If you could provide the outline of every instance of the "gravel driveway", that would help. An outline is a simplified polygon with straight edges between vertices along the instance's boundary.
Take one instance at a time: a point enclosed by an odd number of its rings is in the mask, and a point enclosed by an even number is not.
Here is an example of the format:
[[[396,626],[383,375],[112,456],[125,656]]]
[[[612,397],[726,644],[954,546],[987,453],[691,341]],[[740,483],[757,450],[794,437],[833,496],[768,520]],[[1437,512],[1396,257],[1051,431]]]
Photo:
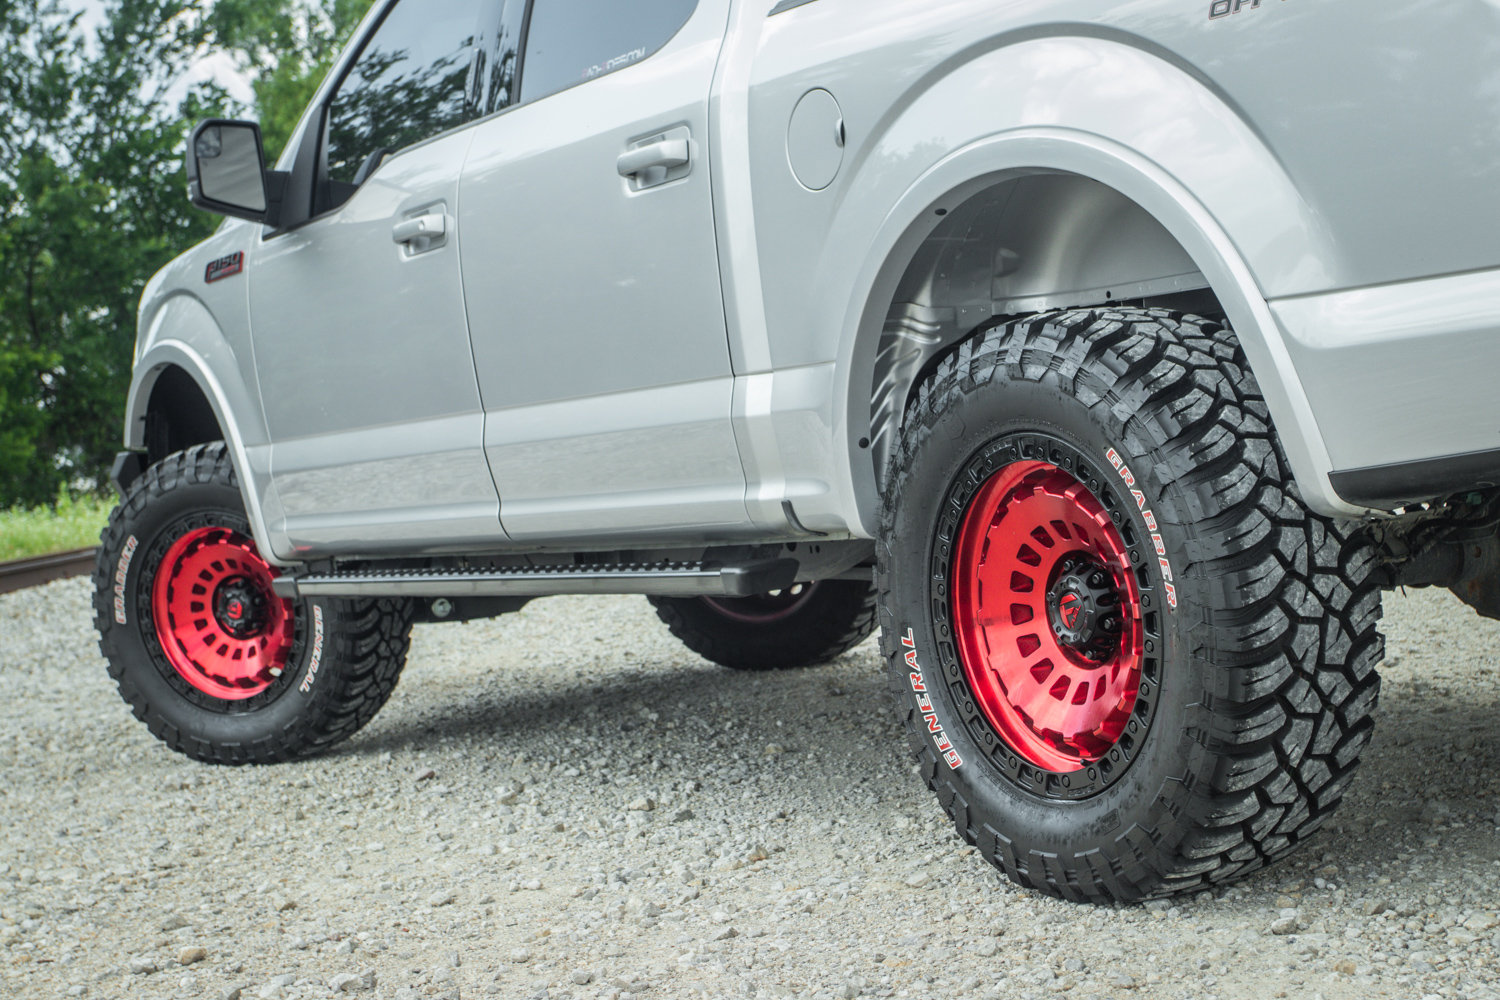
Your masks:
[[[95,648],[85,581],[72,579],[0,599],[0,996],[307,998],[343,994],[366,998],[799,996],[1200,998],[1494,996],[1500,845],[1496,824],[1500,623],[1483,620],[1442,591],[1387,597],[1389,649],[1376,736],[1334,826],[1286,863],[1218,894],[1123,908],[1064,905],[1008,885],[957,839],[905,759],[873,641],[826,667],[773,675],[732,674],[681,648],[640,598],[551,598],[494,622],[418,627],[404,681],[375,723],[330,756],[289,766],[232,769],[193,764],[162,748],[126,711]]]

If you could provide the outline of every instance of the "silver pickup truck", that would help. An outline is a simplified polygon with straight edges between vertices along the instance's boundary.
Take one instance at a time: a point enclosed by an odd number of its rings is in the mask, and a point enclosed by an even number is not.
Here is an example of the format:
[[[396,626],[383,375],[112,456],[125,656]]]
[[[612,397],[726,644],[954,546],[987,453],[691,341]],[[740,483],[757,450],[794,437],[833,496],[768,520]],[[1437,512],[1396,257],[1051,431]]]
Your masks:
[[[1328,819],[1353,777],[1379,690],[1381,588],[1446,585],[1484,614],[1500,616],[1500,236],[1500,94],[1494,82],[1500,11],[1492,2],[1342,4],[1303,0],[379,0],[325,81],[272,170],[253,122],[207,120],[188,139],[190,199],[227,221],[145,288],[112,515],[95,577],[101,647],[133,712],[173,749],[202,761],[263,764],[317,753],[368,723],[398,682],[412,624],[494,616],[554,594],[643,593],[688,647],[732,669],[787,668],[827,660],[880,628],[893,692],[919,770],[962,836],[1015,882],[1070,899],[1128,900],[1214,885],[1284,857]]]

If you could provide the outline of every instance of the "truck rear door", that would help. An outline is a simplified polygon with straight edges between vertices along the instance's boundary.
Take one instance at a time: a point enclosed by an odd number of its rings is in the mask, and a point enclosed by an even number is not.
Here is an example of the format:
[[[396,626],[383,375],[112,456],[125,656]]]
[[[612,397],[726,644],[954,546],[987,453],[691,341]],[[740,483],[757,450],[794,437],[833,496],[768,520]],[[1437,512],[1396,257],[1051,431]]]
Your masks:
[[[484,447],[500,493],[502,523],[511,539],[573,542],[645,535],[682,540],[722,537],[745,527],[744,480],[730,420],[733,383],[725,331],[707,157],[709,93],[727,21],[729,0],[531,0],[520,59],[518,99],[478,125],[459,188],[464,293],[485,417]]]

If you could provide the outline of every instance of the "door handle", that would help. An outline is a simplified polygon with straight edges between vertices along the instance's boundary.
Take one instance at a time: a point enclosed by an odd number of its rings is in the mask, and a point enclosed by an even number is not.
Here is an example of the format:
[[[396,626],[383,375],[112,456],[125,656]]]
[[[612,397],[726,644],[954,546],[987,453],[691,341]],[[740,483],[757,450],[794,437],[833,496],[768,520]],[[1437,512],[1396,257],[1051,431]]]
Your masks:
[[[428,240],[443,236],[446,231],[446,215],[442,213],[431,213],[402,221],[393,227],[392,236],[394,242],[400,244],[409,244],[417,240]]]
[[[627,177],[633,176],[653,167],[673,168],[686,164],[690,161],[689,142],[685,137],[658,141],[626,152],[617,159],[617,169],[620,175]]]

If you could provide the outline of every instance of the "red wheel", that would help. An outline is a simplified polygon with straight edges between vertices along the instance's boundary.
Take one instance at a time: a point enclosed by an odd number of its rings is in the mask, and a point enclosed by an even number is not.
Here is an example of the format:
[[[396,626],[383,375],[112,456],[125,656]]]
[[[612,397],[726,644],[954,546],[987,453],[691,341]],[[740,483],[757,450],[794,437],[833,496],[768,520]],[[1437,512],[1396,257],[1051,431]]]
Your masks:
[[[703,602],[722,615],[734,621],[749,624],[767,624],[783,620],[793,615],[811,600],[819,585],[818,581],[807,583],[797,583],[788,588],[743,598],[725,598],[703,597]]]
[[[189,685],[210,696],[229,701],[245,700],[265,691],[285,669],[294,634],[294,617],[291,602],[276,597],[270,584],[277,572],[259,556],[253,540],[228,528],[210,527],[191,531],[174,541],[163,557],[152,588],[152,612],[157,638],[169,662]]]
[[[1042,461],[1016,461],[996,471],[978,490],[964,515],[953,560],[952,608],[962,667],[980,710],[1013,751],[1034,766],[1056,773],[1073,772],[1105,756],[1124,731],[1135,705],[1141,677],[1143,638],[1140,597],[1125,543],[1101,502],[1072,474]]]

